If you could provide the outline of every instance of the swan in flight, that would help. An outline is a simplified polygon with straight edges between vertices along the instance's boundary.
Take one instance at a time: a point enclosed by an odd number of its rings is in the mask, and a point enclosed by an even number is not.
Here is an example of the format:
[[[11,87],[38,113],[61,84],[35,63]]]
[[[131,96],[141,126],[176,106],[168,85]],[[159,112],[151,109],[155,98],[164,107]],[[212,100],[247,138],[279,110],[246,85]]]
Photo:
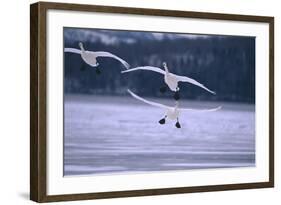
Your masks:
[[[178,128],[181,128],[181,126],[179,122],[179,115],[181,111],[193,111],[208,112],[212,112],[221,109],[221,106],[211,109],[199,109],[183,108],[179,108],[179,103],[177,100],[174,107],[168,106],[158,103],[146,100],[137,95],[130,90],[128,89],[129,94],[136,99],[141,101],[147,104],[164,109],[165,110],[165,114],[163,119],[159,120],[160,125],[161,124],[165,124],[166,120],[166,119],[173,120],[177,120],[176,124],[174,125]]]
[[[85,63],[91,66],[96,68],[96,73],[98,74],[102,73],[101,72],[97,66],[99,65],[96,58],[101,57],[108,57],[113,58],[119,61],[124,65],[126,69],[129,69],[130,65],[125,61],[117,56],[108,52],[100,51],[94,52],[85,50],[82,43],[80,41],[79,44],[80,49],[72,48],[66,48],[65,47],[64,52],[69,52],[73,53],[80,54]]]
[[[162,70],[161,68],[150,66],[143,66],[130,69],[121,72],[124,73],[125,73],[138,70],[147,70],[157,72],[164,75],[164,80],[165,84],[169,87],[170,90],[175,92],[174,97],[177,100],[179,100],[180,96],[179,95],[179,82],[185,82],[193,84],[200,87],[213,94],[217,94],[215,92],[210,90],[202,84],[193,79],[186,76],[180,76],[169,72],[166,62],[163,62],[163,66],[165,70]],[[161,88],[160,87],[160,92],[162,92],[162,93],[166,91],[166,86],[165,86]]]

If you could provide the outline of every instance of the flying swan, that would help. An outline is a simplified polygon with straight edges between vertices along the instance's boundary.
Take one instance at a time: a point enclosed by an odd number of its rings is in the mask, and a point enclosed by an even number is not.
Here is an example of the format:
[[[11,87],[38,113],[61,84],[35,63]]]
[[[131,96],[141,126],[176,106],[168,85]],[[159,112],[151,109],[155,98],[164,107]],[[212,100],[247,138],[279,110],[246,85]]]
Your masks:
[[[181,126],[179,122],[179,115],[181,111],[193,111],[208,112],[212,112],[221,109],[221,106],[211,109],[199,109],[183,108],[179,108],[179,104],[177,100],[175,103],[175,106],[173,107],[168,106],[158,103],[146,100],[137,95],[130,90],[128,89],[129,94],[136,99],[141,101],[147,104],[164,109],[165,111],[165,113],[164,118],[160,119],[159,122],[161,124],[165,124],[167,118],[168,119],[173,120],[177,120],[176,124],[174,125],[178,128],[181,128]]]
[[[66,48],[65,47],[64,52],[69,52],[73,53],[80,54],[82,59],[84,60],[84,62],[91,66],[96,68],[96,73],[99,74],[101,73],[100,69],[97,67],[99,64],[96,58],[101,57],[108,57],[113,58],[119,61],[124,65],[126,69],[129,69],[129,64],[125,61],[117,56],[108,52],[100,51],[94,52],[85,50],[82,43],[80,41],[79,44],[80,49],[72,48]]]
[[[170,90],[175,92],[174,96],[175,100],[179,100],[180,96],[179,95],[179,87],[178,83],[181,82],[185,82],[193,84],[200,87],[213,94],[217,94],[215,92],[210,90],[202,84],[191,78],[184,76],[180,76],[169,72],[166,62],[163,62],[163,66],[165,70],[162,70],[161,68],[150,66],[143,66],[130,69],[121,72],[124,73],[125,73],[138,70],[148,70],[152,71],[157,72],[164,75],[164,81],[169,88]],[[160,92],[164,93],[166,90],[166,86],[160,88]]]

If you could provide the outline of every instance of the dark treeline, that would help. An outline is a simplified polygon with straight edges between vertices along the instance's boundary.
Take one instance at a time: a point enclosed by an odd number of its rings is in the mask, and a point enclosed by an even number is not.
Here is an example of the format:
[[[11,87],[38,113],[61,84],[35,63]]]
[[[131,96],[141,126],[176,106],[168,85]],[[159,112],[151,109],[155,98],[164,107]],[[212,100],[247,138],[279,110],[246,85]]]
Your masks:
[[[195,79],[218,94],[213,95],[198,87],[190,84],[184,83],[180,83],[181,95],[182,98],[205,100],[212,100],[246,102],[255,103],[255,37],[215,36],[208,36],[210,37],[188,38],[164,38],[160,40],[149,38],[139,38],[133,43],[122,41],[110,44],[106,44],[101,41],[92,41],[90,38],[83,41],[85,49],[95,51],[107,51],[117,55],[127,61],[132,67],[148,65],[162,67],[163,61],[167,62],[170,72],[180,75],[185,75]],[[98,58],[99,66],[102,73],[97,75],[94,68],[85,65],[79,54],[75,54],[65,53],[64,60],[64,88],[66,93],[79,93],[92,94],[115,95],[125,95],[128,87],[142,96],[161,96],[166,97],[171,96],[170,92],[163,94],[159,93],[159,89],[164,83],[164,79],[162,75],[154,72],[146,71],[139,71],[123,74],[119,72],[125,68],[118,61],[108,58]],[[78,39],[65,39],[65,47],[73,47],[78,48]],[[131,36],[129,31],[127,35],[133,39],[133,33]],[[131,32],[136,33],[140,34],[140,32]]]

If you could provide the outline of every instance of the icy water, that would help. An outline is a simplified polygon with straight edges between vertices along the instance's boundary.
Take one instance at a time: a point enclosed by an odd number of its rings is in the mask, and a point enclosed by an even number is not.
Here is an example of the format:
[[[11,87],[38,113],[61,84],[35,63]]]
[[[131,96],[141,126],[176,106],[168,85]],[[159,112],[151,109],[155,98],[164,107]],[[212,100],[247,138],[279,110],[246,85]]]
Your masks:
[[[174,126],[175,122],[171,121],[164,125],[158,124],[159,119],[163,118],[164,110],[144,104],[130,97],[109,97],[74,95],[65,95],[64,130],[64,176],[75,175],[106,174],[118,173],[179,170],[214,168],[243,167],[255,166],[255,105],[214,102],[181,101],[181,107],[202,108],[213,108],[219,105],[224,106],[221,110],[214,112],[182,112],[180,116],[181,130]],[[173,105],[174,101],[170,100],[149,99],[168,105]]]

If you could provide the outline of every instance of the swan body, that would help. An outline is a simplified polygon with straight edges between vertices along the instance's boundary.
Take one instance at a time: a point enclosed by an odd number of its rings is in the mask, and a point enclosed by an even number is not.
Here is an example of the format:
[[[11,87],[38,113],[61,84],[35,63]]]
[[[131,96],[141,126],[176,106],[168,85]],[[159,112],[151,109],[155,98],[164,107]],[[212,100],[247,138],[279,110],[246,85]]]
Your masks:
[[[198,86],[213,94],[217,94],[215,92],[209,89],[202,84],[195,80],[186,76],[181,76],[174,74],[170,72],[169,71],[166,63],[164,62],[163,64],[165,71],[160,68],[151,66],[144,66],[133,68],[123,71],[122,72],[122,73],[133,72],[131,71],[142,70],[147,70],[156,72],[161,74],[164,75],[164,81],[171,91],[178,92],[179,90],[179,82],[183,82],[190,83],[194,85]]]
[[[178,119],[180,112],[177,106],[173,108],[167,108],[165,114],[166,117],[167,115],[167,118],[171,120],[175,120]]]
[[[170,90],[175,92],[179,90],[178,86],[178,82],[179,82],[177,78],[170,73],[168,72],[166,73],[165,73],[164,77],[164,81],[168,86]]]
[[[175,107],[168,106],[158,103],[150,101],[147,100],[139,96],[134,93],[129,89],[128,90],[129,94],[136,99],[145,103],[156,107],[161,108],[165,110],[165,117],[166,115],[168,119],[174,120],[178,118],[180,113],[180,109],[178,107],[178,103],[177,101]]]
[[[97,55],[93,52],[89,51],[85,51],[81,53],[81,58],[88,64],[93,67],[95,67],[99,65],[97,62],[96,57],[97,59]]]
[[[127,70],[130,67],[128,63],[124,60],[115,55],[108,52],[100,51],[95,52],[93,51],[89,51],[85,50],[82,43],[80,41],[79,45],[80,49],[72,48],[65,48],[64,50],[65,52],[69,52],[73,53],[80,54],[84,62],[93,67],[96,67],[100,64],[97,62],[97,58],[100,57],[108,57],[113,58],[117,60],[122,63],[125,67]]]
[[[221,106],[215,108],[209,109],[199,109],[183,108],[179,108],[179,104],[177,100],[175,103],[175,106],[173,107],[150,101],[143,98],[137,95],[130,90],[129,89],[127,90],[130,95],[136,99],[145,103],[151,105],[155,107],[161,108],[165,110],[165,113],[164,118],[159,121],[160,124],[165,124],[165,120],[166,118],[170,120],[177,120],[176,128],[180,128],[179,119],[180,112],[184,111],[211,112],[221,109]]]

